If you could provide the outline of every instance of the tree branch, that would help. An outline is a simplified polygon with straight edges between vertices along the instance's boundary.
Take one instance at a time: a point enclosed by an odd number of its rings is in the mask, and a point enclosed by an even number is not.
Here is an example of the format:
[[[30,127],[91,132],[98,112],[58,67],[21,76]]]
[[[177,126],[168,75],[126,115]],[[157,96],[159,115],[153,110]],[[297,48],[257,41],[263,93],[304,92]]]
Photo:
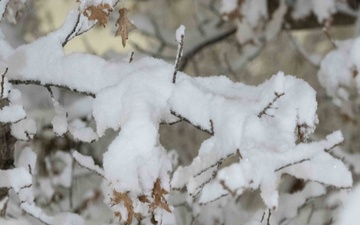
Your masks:
[[[64,85],[61,85],[49,83],[45,84],[39,81],[35,80],[19,80],[13,79],[15,80],[9,80],[9,83],[11,83],[15,85],[20,85],[22,84],[27,85],[31,84],[32,85],[37,85],[45,87],[50,86],[52,86],[67,90],[75,92],[81,94],[93,97],[94,99],[95,97],[95,93],[87,92],[78,91],[77,89],[73,89]]]

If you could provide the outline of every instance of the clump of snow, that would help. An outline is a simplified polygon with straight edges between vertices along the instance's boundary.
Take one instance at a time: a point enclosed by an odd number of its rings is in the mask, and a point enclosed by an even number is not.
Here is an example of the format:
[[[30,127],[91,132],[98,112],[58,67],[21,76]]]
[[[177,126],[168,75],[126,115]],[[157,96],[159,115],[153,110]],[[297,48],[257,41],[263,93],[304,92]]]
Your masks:
[[[337,41],[336,44],[338,47],[334,50],[330,52],[325,56],[320,65],[320,69],[318,73],[318,77],[321,85],[326,88],[327,94],[332,97],[335,104],[340,107],[345,105],[345,102],[349,100],[350,93],[349,92],[354,86],[359,94],[360,92],[360,77],[358,74],[360,70],[360,62],[359,64],[360,56],[360,38],[356,38],[343,41]]]
[[[21,120],[19,122],[11,124],[11,135],[18,139],[18,140],[22,140],[26,141],[33,137],[37,130],[36,124],[34,120],[29,118],[25,118],[27,119]]]
[[[243,15],[246,20],[250,25],[253,28],[257,26],[261,20],[265,19],[268,17],[267,10],[267,1],[261,0],[245,0],[241,8],[241,15]]]
[[[338,225],[354,225],[358,224],[358,222],[360,203],[359,198],[360,200],[360,186],[358,185],[357,185],[348,196],[346,199],[346,201],[342,203],[342,209],[338,219],[335,224]]]
[[[236,0],[223,0],[222,2],[221,0],[221,5],[220,12],[223,13],[230,13],[234,11],[234,9],[235,11],[238,5],[238,1]]]
[[[80,216],[76,214],[72,213],[59,213],[54,217],[52,225],[84,225],[86,224],[83,218]]]
[[[61,103],[57,102],[53,97],[52,99],[56,115],[55,116],[51,122],[52,126],[53,124],[53,129],[56,134],[61,136],[62,135],[68,131],[67,113],[64,109],[60,104]]]
[[[307,17],[312,11],[315,15],[319,23],[324,23],[325,20],[331,18],[332,15],[337,12],[336,5],[336,1],[334,0],[300,0],[302,1],[296,0],[293,9],[291,16],[296,20],[299,20],[304,18]]]
[[[52,180],[52,184],[55,185],[60,185],[64,187],[68,188],[71,186],[72,182],[73,158],[70,153],[62,151],[57,151],[51,160],[48,156],[45,161],[48,170],[51,171],[54,169],[50,161],[52,160],[55,162],[60,160],[63,164],[62,168],[60,173],[55,175],[53,174],[51,178]]]
[[[323,23],[325,20],[330,18],[332,14],[334,14],[336,11],[336,1],[334,0],[312,0],[313,11],[317,17],[319,23]]]
[[[86,123],[78,119],[76,119],[70,123],[68,129],[71,135],[77,140],[79,140],[85,142],[89,142],[89,143],[97,140],[98,138],[97,134],[96,134],[92,128],[86,126]]]
[[[275,224],[281,223],[282,220],[287,219],[291,219],[295,217],[298,213],[299,208],[305,204],[310,198],[318,197],[323,195],[327,192],[324,186],[318,183],[312,182],[310,182],[306,184],[306,186],[301,191],[291,194],[289,194],[285,193],[281,195],[279,200],[280,204],[278,209],[272,217],[272,222]]]
[[[0,109],[0,122],[3,123],[12,123],[17,122],[25,118],[26,116],[26,114],[22,106],[20,105],[10,105],[8,106],[4,106],[4,107]]]
[[[28,147],[25,147],[21,152],[19,157],[17,161],[17,167],[22,167],[28,170],[31,170],[28,172],[35,172],[36,161],[37,157],[36,153],[34,153],[32,149]]]
[[[183,37],[184,37],[185,33],[185,27],[184,25],[180,25],[178,29],[176,31],[176,40],[179,44],[181,42]]]
[[[19,192],[21,188],[23,188],[32,184],[32,176],[25,168],[21,167],[20,168],[16,168],[7,170],[0,170],[0,178],[1,176],[0,183],[0,187],[11,188],[15,190],[15,192]]]
[[[97,165],[95,165],[93,158],[89,156],[85,156],[76,151],[74,151],[72,155],[76,161],[78,163],[82,166],[86,168],[96,172],[97,173],[102,176],[104,176],[104,171]]]

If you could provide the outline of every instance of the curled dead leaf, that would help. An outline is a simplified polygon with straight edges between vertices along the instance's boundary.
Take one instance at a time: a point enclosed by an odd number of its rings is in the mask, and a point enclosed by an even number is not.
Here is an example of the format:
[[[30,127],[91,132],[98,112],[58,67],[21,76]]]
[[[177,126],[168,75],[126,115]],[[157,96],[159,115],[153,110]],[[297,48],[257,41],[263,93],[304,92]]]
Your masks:
[[[118,28],[115,34],[115,36],[121,36],[122,40],[122,44],[124,48],[126,45],[126,40],[128,39],[128,35],[130,31],[136,29],[136,26],[127,18],[127,14],[129,10],[127,8],[123,8],[119,10],[119,13],[120,15],[117,21],[116,20],[116,25],[118,25]]]

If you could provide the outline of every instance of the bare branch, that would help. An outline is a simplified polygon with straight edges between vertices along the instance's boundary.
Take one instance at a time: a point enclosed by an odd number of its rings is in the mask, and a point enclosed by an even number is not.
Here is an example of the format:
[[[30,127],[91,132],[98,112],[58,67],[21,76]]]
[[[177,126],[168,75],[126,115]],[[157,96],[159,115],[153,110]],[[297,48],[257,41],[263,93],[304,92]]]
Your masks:
[[[184,35],[181,35],[181,39],[179,43],[178,42],[178,47],[177,54],[175,62],[175,70],[174,70],[172,82],[175,83],[176,81],[176,76],[179,69],[179,66],[182,58],[184,45]]]
[[[230,29],[223,32],[218,35],[206,40],[198,45],[196,46],[188,52],[185,52],[185,53],[182,58],[182,61],[179,66],[179,71],[183,71],[186,67],[189,61],[199,52],[205,48],[212,45],[217,43],[235,34],[237,29],[234,27],[230,28]]]
[[[174,111],[171,110],[171,114],[179,118],[181,120],[179,121],[174,122],[177,123],[181,121],[183,121],[187,122],[192,125],[196,128],[207,133],[211,135],[214,135],[214,133],[210,130],[205,129],[199,126],[192,124],[189,120],[182,116],[178,114]],[[173,122],[172,124],[174,124]]]
[[[264,115],[268,115],[266,113],[267,110],[271,108],[274,103],[281,97],[286,93],[282,93],[280,94],[275,92],[275,98],[258,114],[259,119],[260,118]]]
[[[8,70],[8,69],[7,67],[1,77],[1,92],[0,99],[4,98],[3,97],[4,91],[4,87],[5,75],[7,74]]]
[[[42,87],[52,86],[60,88],[71,91],[81,94],[93,97],[94,99],[95,97],[95,93],[87,92],[78,91],[77,89],[73,89],[69,87],[62,85],[54,84],[50,83],[44,84],[42,82],[35,80],[9,80],[9,82],[15,85],[25,84],[26,85],[30,84],[35,85],[44,86]]]
[[[309,159],[304,159],[291,163],[287,164],[277,169],[276,168],[274,172],[277,172],[290,166],[302,163],[303,162],[311,160]]]

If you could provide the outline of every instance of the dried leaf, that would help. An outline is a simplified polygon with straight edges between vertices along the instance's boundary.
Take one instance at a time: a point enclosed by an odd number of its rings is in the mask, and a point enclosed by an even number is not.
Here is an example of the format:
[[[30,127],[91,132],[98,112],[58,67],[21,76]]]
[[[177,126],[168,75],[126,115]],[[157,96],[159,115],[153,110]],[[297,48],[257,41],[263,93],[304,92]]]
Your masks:
[[[171,213],[171,211],[168,204],[165,199],[164,195],[168,195],[168,191],[167,191],[161,187],[161,183],[159,177],[154,184],[154,187],[152,191],[152,197],[154,198],[154,202],[150,204],[150,208],[153,210],[158,207],[162,208],[167,211]]]
[[[150,203],[150,202],[146,196],[144,195],[140,195],[142,196],[138,196],[139,201],[143,203]]]
[[[113,197],[111,198],[112,206],[119,204],[123,202],[124,205],[128,212],[127,220],[126,220],[125,224],[131,224],[133,219],[134,214],[134,210],[133,203],[131,199],[128,195],[128,193],[121,193],[114,190],[113,191]],[[120,212],[115,212],[114,215],[119,218],[120,222],[122,220],[122,216]]]
[[[105,27],[106,24],[109,16],[112,10],[111,6],[108,4],[100,4],[96,6],[92,5],[87,8],[83,13],[84,16],[88,17],[89,20],[96,20],[100,23],[99,24]]]
[[[136,29],[136,26],[127,18],[127,14],[129,10],[127,8],[123,8],[119,10],[120,15],[117,21],[116,20],[116,25],[118,25],[119,26],[116,32],[115,36],[121,36],[122,40],[122,44],[124,48],[126,45],[126,41],[128,38],[128,34],[131,30]]]

